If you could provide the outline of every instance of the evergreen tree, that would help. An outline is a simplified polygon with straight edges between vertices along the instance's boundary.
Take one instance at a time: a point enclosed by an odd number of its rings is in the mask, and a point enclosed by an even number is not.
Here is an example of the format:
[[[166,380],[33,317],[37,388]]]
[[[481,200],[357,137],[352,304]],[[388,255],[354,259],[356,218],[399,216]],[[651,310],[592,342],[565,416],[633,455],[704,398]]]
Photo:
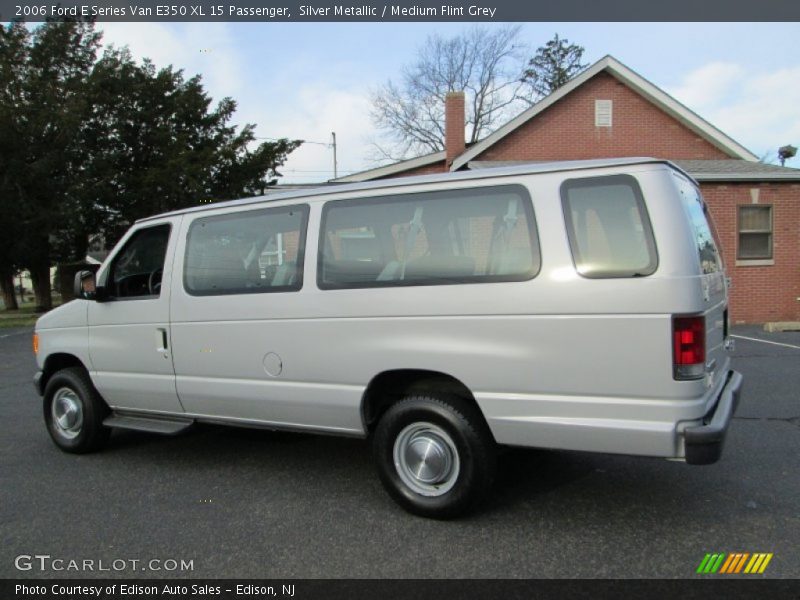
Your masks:
[[[30,270],[38,309],[50,308],[50,267],[57,261],[83,259],[92,235],[101,233],[112,244],[133,221],[142,217],[203,202],[259,194],[280,174],[276,171],[300,142],[285,140],[255,145],[254,126],[246,125],[239,129],[229,124],[237,104],[227,97],[213,107],[199,76],[185,79],[181,70],[155,68],[148,60],[138,65],[126,50],[107,50],[98,61],[97,54],[101,36],[90,22],[47,22],[30,32],[19,22],[0,29],[0,210],[3,234],[0,244],[0,280],[4,294],[15,270],[23,268]]]
[[[549,94],[561,87],[571,79],[585,69],[589,65],[580,63],[584,52],[584,47],[574,44],[570,44],[568,39],[560,39],[557,33],[554,37],[543,46],[539,47],[534,57],[529,60],[528,67],[524,71],[522,80],[530,85],[536,97],[540,98]]]

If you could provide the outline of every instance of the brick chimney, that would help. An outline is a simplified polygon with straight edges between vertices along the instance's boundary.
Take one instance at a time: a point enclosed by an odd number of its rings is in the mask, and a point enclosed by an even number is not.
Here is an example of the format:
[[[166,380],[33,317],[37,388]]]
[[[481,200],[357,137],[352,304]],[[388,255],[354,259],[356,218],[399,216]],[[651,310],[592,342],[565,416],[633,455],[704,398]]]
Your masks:
[[[446,97],[445,102],[445,140],[446,162],[446,170],[448,170],[455,159],[465,151],[465,95],[463,91],[458,92],[449,92]]]

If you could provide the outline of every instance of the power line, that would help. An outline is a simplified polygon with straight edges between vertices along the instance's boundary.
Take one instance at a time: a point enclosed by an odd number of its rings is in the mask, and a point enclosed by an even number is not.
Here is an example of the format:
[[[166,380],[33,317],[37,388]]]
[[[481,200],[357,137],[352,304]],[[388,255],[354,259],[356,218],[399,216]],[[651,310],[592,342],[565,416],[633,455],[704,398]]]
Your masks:
[[[311,144],[324,146],[328,149],[332,149],[333,153],[333,171],[334,179],[338,178],[337,148],[336,133],[332,131],[331,136],[331,142],[329,143],[307,140],[297,140],[302,144]],[[262,140],[279,141],[279,138],[259,137],[255,137],[256,140]],[[318,172],[331,172],[329,171],[315,171]]]
[[[329,142],[322,142],[307,140],[298,140],[302,143],[307,144],[314,144],[329,147],[333,146],[333,144]],[[258,140],[275,141],[279,141],[282,139],[289,139],[287,138],[282,138],[262,137],[254,136],[254,139]]]
[[[294,169],[290,169],[280,168],[280,172],[304,173],[332,173],[333,171],[329,169],[327,170],[314,170]],[[343,169],[349,172],[353,172],[357,171],[357,169]]]

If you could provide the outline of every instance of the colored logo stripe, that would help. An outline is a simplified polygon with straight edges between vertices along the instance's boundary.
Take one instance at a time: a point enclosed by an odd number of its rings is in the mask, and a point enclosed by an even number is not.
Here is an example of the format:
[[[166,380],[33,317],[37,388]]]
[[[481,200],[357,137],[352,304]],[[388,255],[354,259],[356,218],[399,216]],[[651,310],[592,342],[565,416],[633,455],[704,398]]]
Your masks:
[[[749,553],[735,553],[730,555],[729,559],[720,571],[720,573],[731,574],[740,572],[743,567],[745,562],[750,557]]]
[[[726,555],[723,553],[718,554],[706,554],[703,560],[697,570],[697,573],[716,573]]]
[[[741,573],[750,574],[762,574],[773,557],[773,553],[733,553],[729,554],[723,553],[708,553],[704,557],[697,569],[696,573],[709,574],[719,573],[722,574],[737,574]]]
[[[763,573],[767,566],[773,556],[773,553],[761,553],[755,554],[743,572],[747,573]]]
[[[734,553],[729,555],[727,559],[722,566],[720,573],[727,573],[731,567],[732,563],[733,565],[737,559],[738,555]]]

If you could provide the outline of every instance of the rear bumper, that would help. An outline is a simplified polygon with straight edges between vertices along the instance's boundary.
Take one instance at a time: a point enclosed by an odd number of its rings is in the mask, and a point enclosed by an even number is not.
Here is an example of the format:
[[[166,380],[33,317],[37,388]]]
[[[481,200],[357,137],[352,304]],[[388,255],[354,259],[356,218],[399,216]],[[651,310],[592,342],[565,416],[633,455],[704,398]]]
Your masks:
[[[738,405],[743,378],[741,374],[732,370],[728,374],[728,378],[713,409],[703,420],[703,425],[688,427],[684,430],[685,454],[685,459],[688,464],[699,465],[711,464],[717,462],[721,455],[725,438],[732,418]]]

